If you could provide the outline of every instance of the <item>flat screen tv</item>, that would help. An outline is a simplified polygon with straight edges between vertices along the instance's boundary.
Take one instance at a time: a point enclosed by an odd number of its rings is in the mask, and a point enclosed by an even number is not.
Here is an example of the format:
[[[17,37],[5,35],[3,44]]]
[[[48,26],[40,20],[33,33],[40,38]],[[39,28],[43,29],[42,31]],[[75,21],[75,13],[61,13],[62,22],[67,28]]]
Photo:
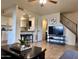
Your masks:
[[[64,29],[64,27],[62,26],[49,26],[49,32],[48,30],[50,36],[51,35],[61,35],[59,36],[63,35]]]

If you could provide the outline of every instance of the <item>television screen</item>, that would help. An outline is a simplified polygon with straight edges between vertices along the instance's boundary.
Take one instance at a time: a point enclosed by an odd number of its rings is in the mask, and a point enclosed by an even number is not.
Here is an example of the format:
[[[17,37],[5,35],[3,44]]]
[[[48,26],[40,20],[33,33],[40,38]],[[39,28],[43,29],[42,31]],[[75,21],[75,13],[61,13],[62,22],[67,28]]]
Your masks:
[[[62,26],[49,26],[49,34],[56,35],[63,35],[64,27]]]
[[[53,26],[49,26],[49,32],[48,30],[49,34],[53,34]]]

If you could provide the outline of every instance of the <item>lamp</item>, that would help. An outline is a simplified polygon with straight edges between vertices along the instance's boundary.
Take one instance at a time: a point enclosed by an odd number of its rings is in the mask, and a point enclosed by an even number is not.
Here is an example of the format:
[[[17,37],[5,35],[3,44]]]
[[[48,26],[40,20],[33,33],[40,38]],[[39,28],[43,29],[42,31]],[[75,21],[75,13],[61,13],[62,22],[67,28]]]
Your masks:
[[[47,0],[39,0],[39,2],[42,8],[42,5],[43,7],[45,3],[46,5]]]

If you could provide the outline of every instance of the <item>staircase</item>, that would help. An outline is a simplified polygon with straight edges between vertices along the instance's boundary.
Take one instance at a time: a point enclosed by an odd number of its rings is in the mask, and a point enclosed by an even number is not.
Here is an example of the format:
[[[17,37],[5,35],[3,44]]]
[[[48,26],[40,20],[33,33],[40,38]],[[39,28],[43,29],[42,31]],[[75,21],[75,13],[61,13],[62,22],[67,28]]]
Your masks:
[[[65,26],[72,32],[76,35],[76,44],[78,44],[77,31],[77,24],[72,21],[68,18],[62,14],[60,14],[61,19],[60,22]]]

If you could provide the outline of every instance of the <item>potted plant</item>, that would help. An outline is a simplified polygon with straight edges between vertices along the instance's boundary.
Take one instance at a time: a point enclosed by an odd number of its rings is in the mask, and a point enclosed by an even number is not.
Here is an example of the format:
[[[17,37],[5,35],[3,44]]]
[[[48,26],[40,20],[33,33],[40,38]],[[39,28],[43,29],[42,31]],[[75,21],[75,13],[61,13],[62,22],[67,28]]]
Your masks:
[[[20,41],[19,39],[21,46],[29,47],[30,46],[28,40],[27,39],[25,40],[26,39],[21,39]]]

